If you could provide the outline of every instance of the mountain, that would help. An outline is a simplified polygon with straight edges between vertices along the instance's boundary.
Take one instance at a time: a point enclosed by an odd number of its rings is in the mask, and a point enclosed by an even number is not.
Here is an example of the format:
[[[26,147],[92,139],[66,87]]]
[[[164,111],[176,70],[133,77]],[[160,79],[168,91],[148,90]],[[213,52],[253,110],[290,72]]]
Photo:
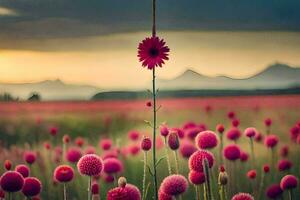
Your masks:
[[[189,69],[179,76],[173,79],[168,80],[164,79],[158,79],[157,82],[158,87],[163,90],[174,90],[183,89],[187,90],[196,89],[245,89],[249,90],[256,89],[281,89],[293,87],[300,86],[300,68],[292,67],[288,65],[279,63],[275,63],[259,73],[244,79],[236,79],[224,76],[208,77]]]
[[[56,80],[47,80],[39,82],[33,83],[24,83],[14,84],[4,83],[0,83],[0,94],[5,92],[9,93],[13,96],[22,99],[27,99],[32,92],[38,92],[41,96],[42,100],[87,100],[96,93],[100,91],[100,89],[96,87],[88,85],[83,85],[67,84],[58,79]]]

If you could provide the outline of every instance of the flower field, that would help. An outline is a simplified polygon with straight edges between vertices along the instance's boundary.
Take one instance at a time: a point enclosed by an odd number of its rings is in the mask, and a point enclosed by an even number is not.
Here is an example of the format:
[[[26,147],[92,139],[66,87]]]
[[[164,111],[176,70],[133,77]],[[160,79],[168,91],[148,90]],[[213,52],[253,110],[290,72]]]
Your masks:
[[[159,200],[226,199],[240,200],[263,199],[300,199],[300,190],[298,183],[300,172],[299,154],[300,150],[300,95],[282,96],[216,97],[171,99],[157,99],[156,145],[153,146],[152,134],[153,128],[153,102],[144,100],[73,102],[42,102],[0,103],[0,161],[1,185],[0,199],[37,199],[54,200],[65,199],[76,200],[89,199],[128,199],[132,200],[145,199],[153,199],[154,193],[152,153],[154,147],[156,151],[156,159],[158,194]]]

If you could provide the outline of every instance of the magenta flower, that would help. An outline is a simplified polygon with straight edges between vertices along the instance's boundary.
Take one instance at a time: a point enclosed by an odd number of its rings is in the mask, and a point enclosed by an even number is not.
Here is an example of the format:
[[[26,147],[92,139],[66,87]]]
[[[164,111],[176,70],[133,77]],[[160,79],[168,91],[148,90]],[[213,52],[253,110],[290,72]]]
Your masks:
[[[232,160],[236,160],[240,158],[241,151],[239,146],[234,144],[229,144],[231,145],[227,145],[224,149],[223,153],[226,159],[234,161]]]
[[[264,173],[269,173],[270,169],[270,166],[268,164],[264,164],[266,165],[263,165],[263,169]]]
[[[92,183],[91,191],[93,195],[95,195],[99,194],[99,185],[96,181]]]
[[[142,66],[147,68],[151,70],[155,67],[163,67],[161,66],[165,63],[164,61],[169,59],[168,54],[170,50],[165,44],[164,40],[157,37],[150,37],[152,38],[147,38],[145,39],[139,44],[138,49],[138,53],[139,61],[142,62]]]
[[[248,137],[250,138],[255,137],[256,133],[257,135],[257,130],[255,128],[251,127],[250,127],[246,129],[245,128],[244,134]]]
[[[184,140],[181,144],[179,150],[179,151],[182,156],[182,157],[187,158],[189,158],[196,150],[197,152],[197,149],[192,142],[186,141],[188,140]]]
[[[63,183],[72,181],[72,180],[74,177],[74,171],[72,167],[67,165],[61,165],[57,167],[56,168],[54,172],[54,176],[55,180]]]
[[[20,173],[23,177],[24,178],[28,177],[30,173],[30,168],[27,166],[23,164],[19,164],[21,165],[17,165],[15,168],[15,171]]]
[[[283,160],[279,160],[277,166],[277,167],[279,171],[285,171],[291,169],[292,165],[293,166],[292,162],[286,159],[281,159]]]
[[[35,152],[31,151],[25,151],[23,155],[23,157],[24,161],[28,163],[29,164],[33,164],[35,161],[37,156]]]
[[[224,125],[220,124],[219,123],[216,127],[216,129],[219,134],[223,134],[223,133],[225,130]]]
[[[140,133],[138,131],[132,130],[134,131],[130,131],[128,134],[129,139],[133,141],[137,141],[140,137]]]
[[[200,185],[204,183],[205,181],[205,174],[202,172],[200,172],[194,171],[193,170],[189,172],[189,180],[192,184],[196,185]]]
[[[198,150],[191,155],[189,159],[189,169],[192,170],[200,172],[203,172],[203,160],[206,159],[207,159],[209,166],[210,169],[213,165],[215,160],[213,154],[211,152],[204,150]]]
[[[264,140],[264,144],[269,148],[274,148],[277,144],[279,140],[277,136],[275,135],[270,135],[266,136]]]
[[[172,196],[167,194],[163,192],[161,188],[160,187],[158,194],[158,196],[159,200],[173,200],[173,197]]]
[[[234,195],[231,200],[254,200],[254,197],[251,195],[247,193],[239,193],[235,195]]]
[[[240,156],[240,158],[241,162],[245,162],[248,161],[249,156],[247,152],[241,151]]]
[[[167,137],[169,133],[169,130],[167,126],[165,125],[161,125],[160,128],[160,133],[163,137]]]
[[[168,137],[168,144],[170,148],[170,149],[175,150],[177,150],[178,149],[180,145],[178,136],[176,132],[171,132]]]
[[[226,136],[229,140],[235,141],[239,139],[241,135],[241,133],[239,129],[235,127],[233,127],[227,131]]]
[[[148,137],[144,137],[141,143],[141,149],[144,151],[149,151],[151,149],[152,143],[151,139]]]
[[[24,184],[22,189],[22,193],[27,197],[32,197],[37,195],[40,194],[40,193],[42,189],[42,185],[40,180],[34,177],[28,177],[24,179]]]
[[[103,163],[104,164],[103,171],[108,174],[112,174],[121,172],[123,169],[123,164],[119,159],[115,158],[108,158],[104,160]]]
[[[96,176],[100,174],[102,170],[103,166],[103,162],[101,158],[98,156],[94,154],[88,154],[82,157],[81,157],[77,164],[77,168],[80,174],[88,176]]]
[[[255,179],[257,174],[256,170],[249,170],[247,173],[247,177],[250,179]]]
[[[66,158],[69,162],[74,163],[79,162],[77,161],[81,158],[82,154],[80,149],[75,147],[71,147],[73,148],[69,148],[66,154]]]
[[[0,181],[0,186],[4,191],[9,192],[16,192],[21,190],[23,186],[24,182],[24,180],[22,176],[19,172],[11,171],[7,171],[1,176]]]
[[[185,177],[181,175],[171,175],[167,177],[166,177],[161,184],[161,186],[160,186],[163,192],[169,195],[173,196],[177,196],[183,193],[187,190],[188,184],[188,183]]]
[[[105,150],[109,150],[112,146],[112,140],[107,138],[108,139],[102,139],[99,144],[102,149]]]
[[[9,160],[5,160],[4,163],[4,167],[6,170],[10,170],[12,166],[11,161]]]
[[[271,118],[267,118],[264,120],[265,126],[270,127],[272,124],[272,119]]]
[[[273,184],[269,186],[266,190],[266,196],[271,199],[275,199],[279,198],[282,194],[283,192],[280,186],[281,185],[275,184]]]
[[[287,175],[285,176],[281,179],[280,186],[282,190],[288,190],[296,188],[298,184],[298,180],[297,177],[296,177],[292,175]]]
[[[196,138],[195,140],[198,147],[198,148],[203,149],[210,149],[216,147],[218,143],[218,141],[217,137],[215,133],[211,131],[204,131],[200,133],[199,133]]]
[[[202,131],[204,131],[199,127],[194,127],[192,128],[186,129],[185,132],[186,132],[185,134],[187,137],[188,138],[192,140],[196,139],[195,138],[198,134],[199,133]]]

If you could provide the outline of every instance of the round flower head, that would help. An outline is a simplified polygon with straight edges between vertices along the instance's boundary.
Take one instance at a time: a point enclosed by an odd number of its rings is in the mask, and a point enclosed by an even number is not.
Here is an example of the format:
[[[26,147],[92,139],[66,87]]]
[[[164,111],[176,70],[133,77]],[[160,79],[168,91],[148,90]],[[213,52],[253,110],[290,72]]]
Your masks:
[[[24,161],[28,163],[29,164],[33,164],[35,161],[37,156],[35,152],[31,151],[25,151],[23,155],[23,157]]]
[[[277,136],[275,135],[270,135],[266,136],[264,140],[264,144],[269,148],[274,148],[277,144],[279,140]]]
[[[224,125],[220,124],[219,123],[216,127],[217,132],[221,134],[223,134],[223,133],[225,130]]]
[[[139,154],[139,153],[141,149],[140,150],[140,145],[136,144],[133,144],[129,146],[128,149],[129,153],[134,156]]]
[[[180,146],[179,151],[182,156],[182,157],[187,158],[189,158],[196,150],[197,152],[197,149],[191,142],[187,141],[183,141]]]
[[[107,200],[130,200],[132,199],[129,199],[128,190],[127,192],[126,188],[118,187],[112,189],[107,192]]]
[[[181,175],[171,175],[167,177],[166,177],[161,184],[160,188],[161,187],[164,193],[169,194],[167,195],[177,196],[183,193],[187,190],[188,184],[188,183],[185,177]]]
[[[34,177],[28,177],[24,179],[24,184],[22,189],[22,193],[26,196],[28,197],[32,197],[37,195],[40,194],[42,188],[42,184],[41,184],[40,180]]]
[[[296,188],[298,184],[298,180],[295,176],[291,175],[287,175],[285,176],[281,179],[280,186],[282,190],[287,190]]]
[[[11,161],[9,160],[5,160],[4,165],[4,167],[6,170],[10,170],[12,166]]]
[[[198,150],[191,155],[189,159],[189,169],[192,170],[200,172],[203,172],[203,163],[204,159],[207,159],[209,166],[210,169],[213,166],[214,162],[214,157],[212,153],[208,151],[204,150]]]
[[[161,200],[173,200],[173,197],[172,196],[167,194],[163,192],[161,188],[160,187],[158,194],[158,199]]]
[[[139,61],[142,62],[142,66],[147,68],[151,70],[155,67],[162,67],[162,64],[163,66],[165,60],[168,60],[168,54],[170,50],[169,49],[165,44],[164,40],[157,37],[150,37],[152,38],[147,38],[145,39],[139,44],[138,49],[138,53]]]
[[[91,191],[93,195],[95,195],[99,194],[99,185],[96,181],[94,182],[93,183],[91,187]]]
[[[109,150],[112,146],[112,140],[110,139],[102,139],[99,144],[102,149],[105,150]]]
[[[170,148],[170,149],[175,150],[177,150],[178,149],[180,144],[179,145],[179,140],[178,136],[176,132],[171,132],[168,137],[168,144]]]
[[[203,172],[199,172],[191,170],[189,173],[189,180],[192,184],[196,185],[200,185],[204,183],[205,181],[205,174]]]
[[[218,143],[218,141],[217,137],[215,133],[211,131],[203,131],[198,134],[195,140],[198,147],[198,148],[203,149],[210,149],[216,147]]]
[[[1,176],[0,181],[0,186],[4,191],[9,192],[16,192],[21,190],[23,186],[24,182],[24,180],[22,176],[19,172],[11,171],[7,171]]]
[[[231,111],[227,113],[228,118],[230,119],[234,119],[235,117],[235,112],[233,111]]]
[[[291,169],[292,165],[293,166],[292,162],[286,159],[281,159],[283,160],[279,160],[277,166],[277,167],[279,171],[285,171]]]
[[[254,139],[256,142],[260,142],[263,138],[263,135],[259,132],[258,131],[254,137]]]
[[[167,137],[169,133],[169,130],[167,126],[165,125],[161,125],[160,128],[160,133],[163,137]]]
[[[256,171],[257,170],[251,170],[247,172],[247,177],[250,179],[255,179],[257,174]]]
[[[269,173],[270,169],[270,166],[268,164],[264,164],[266,165],[263,165],[263,169],[264,173]]]
[[[283,157],[287,157],[289,152],[289,148],[288,145],[285,145],[281,147],[280,150],[280,156]]]
[[[81,158],[82,154],[80,149],[75,147],[70,147],[72,148],[69,148],[66,154],[66,158],[69,162],[74,163],[79,162],[77,161]]]
[[[152,143],[151,139],[149,137],[145,137],[145,135],[141,143],[141,149],[145,151],[149,151],[151,149]]]
[[[233,119],[232,122],[232,126],[234,127],[238,127],[240,125],[240,121],[237,119]]]
[[[50,150],[51,148],[51,144],[48,142],[44,142],[43,145],[46,150]]]
[[[78,137],[75,139],[75,143],[78,147],[82,147],[84,144],[85,143],[84,138],[80,137]]]
[[[180,139],[184,138],[185,134],[184,130],[183,130],[180,128],[173,128],[172,127],[171,132],[176,132],[179,138],[182,138]]]
[[[132,130],[134,131],[130,131],[128,134],[129,139],[133,141],[137,141],[140,137],[140,133],[138,131]]]
[[[130,184],[126,184],[125,189],[127,190],[127,194],[128,194],[130,200],[141,200],[141,194],[138,188],[134,185]]]
[[[185,123],[184,124],[182,128],[185,130],[192,128],[198,127],[196,126],[198,125],[194,122],[192,121],[188,121]]]
[[[146,104],[147,107],[151,107],[152,106],[152,102],[151,101],[147,101]]]
[[[254,128],[252,127],[245,129],[244,133],[247,137],[251,138],[255,137],[255,136],[257,132],[258,131]]]
[[[196,139],[195,138],[198,134],[199,133],[203,130],[202,129],[198,127],[192,127],[194,128],[190,128],[186,130],[186,136],[192,140]]]
[[[50,134],[53,136],[57,135],[58,131],[58,128],[53,126],[54,127],[50,127],[49,130]]]
[[[251,195],[247,193],[239,193],[235,195],[234,195],[231,200],[254,200],[254,197]]]
[[[63,143],[68,144],[70,141],[70,136],[66,134],[66,135],[63,136]]]
[[[235,144],[231,144],[229,145],[228,145],[224,148],[223,153],[225,158],[229,160],[233,160],[232,161],[236,160],[240,158],[241,151],[239,146]]]
[[[77,164],[77,168],[80,173],[80,174],[90,176],[95,176],[100,174],[102,170],[103,166],[103,162],[101,158],[98,156],[94,154],[88,154],[82,157],[81,157]]]
[[[103,171],[108,174],[112,174],[121,172],[123,169],[123,165],[121,161],[119,159],[115,158],[108,158],[104,160],[103,163],[104,164]]]
[[[15,168],[15,171],[20,173],[24,178],[28,177],[30,173],[30,168],[27,166],[23,164],[19,164],[21,165],[17,165]]]
[[[240,158],[241,162],[246,162],[248,160],[249,156],[247,152],[241,151],[240,154]]]
[[[268,188],[267,186],[266,192],[266,196],[271,199],[276,199],[280,197],[282,195],[283,191],[280,186],[280,185],[277,184],[274,184],[270,185]]]
[[[297,126],[295,126],[291,128],[290,131],[290,137],[293,142],[295,142],[297,138],[300,133],[300,128]]]
[[[55,180],[63,183],[72,181],[72,180],[74,177],[74,171],[72,167],[67,165],[61,165],[57,167],[56,168],[54,172],[54,176]]]
[[[241,135],[241,133],[239,129],[235,127],[230,128],[227,132],[226,135],[226,136],[228,139],[234,141],[239,139]]]
[[[85,150],[85,154],[95,154],[96,152],[96,151],[95,147],[91,146],[87,146]]]
[[[270,127],[272,124],[272,120],[269,118],[268,118],[264,120],[265,126]]]

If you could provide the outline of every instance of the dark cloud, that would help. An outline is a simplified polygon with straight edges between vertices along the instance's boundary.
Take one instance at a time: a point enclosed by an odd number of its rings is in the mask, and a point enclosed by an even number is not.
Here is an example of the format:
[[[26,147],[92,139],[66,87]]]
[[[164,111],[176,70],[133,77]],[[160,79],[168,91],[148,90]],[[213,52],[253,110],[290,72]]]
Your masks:
[[[29,39],[66,38],[91,36],[121,32],[149,30],[151,26],[151,0],[12,0],[0,0],[0,6],[15,11],[18,15],[0,15],[0,42],[0,48],[9,48],[9,41],[13,40],[15,41]],[[280,1],[268,0],[163,0],[157,0],[158,26],[161,30],[277,30],[300,31],[300,0],[284,0]],[[5,40],[5,46],[1,44]]]

